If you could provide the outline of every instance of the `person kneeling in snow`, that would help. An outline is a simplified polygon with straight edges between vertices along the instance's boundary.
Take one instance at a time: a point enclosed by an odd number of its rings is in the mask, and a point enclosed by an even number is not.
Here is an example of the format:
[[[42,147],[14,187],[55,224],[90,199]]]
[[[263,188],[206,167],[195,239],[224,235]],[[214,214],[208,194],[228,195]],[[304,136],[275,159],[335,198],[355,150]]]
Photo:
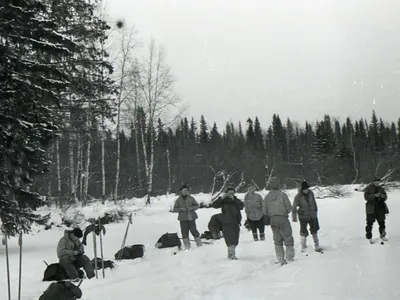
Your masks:
[[[267,220],[267,224],[269,223],[272,229],[276,255],[278,262],[282,265],[286,264],[289,261],[293,261],[295,256],[294,247],[294,241],[292,233],[292,228],[288,218],[289,213],[292,211],[292,206],[286,193],[280,191],[280,180],[276,177],[271,178],[269,183],[271,190],[266,196],[263,203],[263,210]],[[286,247],[286,260],[285,257],[285,250],[283,246],[283,242]]]
[[[172,212],[179,213],[178,218],[180,224],[183,242],[186,250],[190,249],[191,245],[189,237],[189,231],[194,236],[196,243],[198,247],[202,246],[202,242],[198,231],[196,225],[196,220],[198,217],[195,211],[199,208],[199,204],[196,202],[195,198],[189,195],[189,188],[187,185],[183,185],[180,189],[181,194],[175,202]]]
[[[317,252],[322,250],[319,245],[319,240],[317,232],[320,229],[317,215],[318,209],[314,194],[309,188],[309,184],[305,181],[303,181],[298,193],[294,199],[292,211],[292,218],[293,222],[297,222],[297,217],[300,221],[300,225],[301,247],[303,252],[307,246],[307,238],[309,234],[307,227],[310,226],[310,231],[313,238],[315,249]]]
[[[222,213],[218,213],[220,214],[215,214],[211,217],[209,222],[208,224],[208,228],[212,235],[212,238],[215,239],[220,239],[221,237],[221,233],[220,233],[223,229],[223,217]]]
[[[60,240],[57,247],[57,256],[58,256],[60,265],[65,269],[68,277],[73,281],[79,281],[77,269],[81,268],[83,267],[89,280],[95,276],[94,270],[90,260],[84,253],[84,248],[82,244],[79,239],[83,236],[81,229],[77,228],[72,229],[74,230],[65,230],[64,236]]]
[[[211,207],[216,208],[221,208],[223,217],[223,229],[222,229],[225,242],[228,248],[228,259],[236,260],[235,249],[239,242],[240,226],[242,218],[241,211],[244,207],[244,203],[240,200],[234,195],[235,189],[231,187],[227,189],[227,193],[220,197],[210,204]]]

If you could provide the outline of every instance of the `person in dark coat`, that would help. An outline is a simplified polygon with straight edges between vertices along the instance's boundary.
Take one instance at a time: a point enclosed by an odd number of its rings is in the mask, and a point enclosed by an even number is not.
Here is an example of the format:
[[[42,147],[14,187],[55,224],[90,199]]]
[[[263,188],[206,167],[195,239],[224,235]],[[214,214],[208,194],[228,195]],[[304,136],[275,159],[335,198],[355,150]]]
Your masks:
[[[83,236],[81,229],[77,228],[72,229],[74,230],[65,230],[64,236],[60,239],[57,248],[57,256],[58,256],[60,265],[65,268],[68,277],[72,280],[79,281],[79,278],[77,270],[83,267],[85,271],[88,278],[90,279],[95,276],[94,270],[90,260],[84,253],[84,248],[82,244],[79,239]]]
[[[181,194],[175,202],[172,212],[178,213],[178,219],[180,223],[181,230],[183,242],[186,250],[190,249],[191,245],[189,237],[189,232],[193,235],[197,246],[199,247],[203,245],[200,237],[200,233],[198,232],[196,224],[196,220],[198,217],[195,211],[199,208],[199,204],[196,202],[195,198],[189,195],[189,187],[186,185],[182,185],[180,189]]]
[[[208,228],[212,235],[212,238],[215,239],[220,239],[221,237],[221,232],[223,229],[223,214],[221,213],[217,214],[215,214],[211,217],[209,222],[208,224]]]
[[[61,280],[61,282],[57,282],[50,284],[46,291],[45,291],[39,299],[40,300],[74,300],[79,299],[82,297],[82,293],[81,289],[70,282],[66,281],[62,282]]]
[[[380,178],[374,178],[373,182],[364,189],[364,198],[366,201],[366,238],[370,240],[372,239],[372,230],[374,222],[377,221],[379,225],[379,230],[381,240],[387,240],[386,235],[386,227],[385,223],[387,208],[385,201],[387,200],[387,195],[384,189],[380,184]]]
[[[221,208],[222,213],[223,217],[223,233],[226,244],[228,248],[228,259],[236,260],[235,250],[239,242],[240,227],[242,218],[241,211],[244,207],[244,203],[235,196],[235,188],[228,188],[226,194],[212,202],[210,206],[214,208]]]
[[[320,252],[322,250],[319,244],[318,232],[320,228],[318,219],[317,215],[318,211],[318,208],[313,191],[309,189],[309,184],[305,181],[303,181],[300,188],[298,193],[294,199],[292,211],[292,221],[295,222],[300,221],[300,227],[301,247],[303,252],[307,246],[307,239],[309,232],[307,227],[309,226],[311,234],[313,238],[315,251]]]

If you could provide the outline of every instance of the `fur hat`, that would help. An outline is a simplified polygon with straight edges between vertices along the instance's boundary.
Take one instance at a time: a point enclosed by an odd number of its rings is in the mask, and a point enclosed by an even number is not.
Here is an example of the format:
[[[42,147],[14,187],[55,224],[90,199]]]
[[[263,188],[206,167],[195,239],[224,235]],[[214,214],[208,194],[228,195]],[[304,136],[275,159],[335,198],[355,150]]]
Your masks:
[[[74,228],[72,232],[74,236],[78,237],[76,238],[81,238],[83,237],[83,233],[81,229],[79,228]]]
[[[228,187],[226,191],[229,192],[231,190],[235,192],[236,191],[234,187],[230,186],[231,187]]]
[[[179,191],[182,191],[184,189],[188,189],[189,191],[189,186],[187,184],[183,184],[180,188]]]
[[[380,182],[381,180],[382,179],[378,177],[374,177],[373,180],[373,182]]]
[[[281,183],[279,178],[277,177],[272,177],[269,182],[269,185],[270,189],[276,189],[276,190],[280,189],[280,187]]]
[[[309,188],[310,187],[308,183],[305,181],[303,181],[301,185],[301,190],[305,190]]]

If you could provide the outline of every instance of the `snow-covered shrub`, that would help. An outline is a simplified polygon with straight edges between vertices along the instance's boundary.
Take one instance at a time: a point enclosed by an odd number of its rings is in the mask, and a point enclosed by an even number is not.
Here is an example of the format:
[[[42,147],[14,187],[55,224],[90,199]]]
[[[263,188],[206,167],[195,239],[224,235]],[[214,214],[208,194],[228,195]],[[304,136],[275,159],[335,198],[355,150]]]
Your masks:
[[[316,198],[320,199],[329,198],[346,198],[351,196],[352,194],[349,187],[348,186],[336,185],[338,184],[330,186],[324,187],[317,187],[313,188],[314,193]]]

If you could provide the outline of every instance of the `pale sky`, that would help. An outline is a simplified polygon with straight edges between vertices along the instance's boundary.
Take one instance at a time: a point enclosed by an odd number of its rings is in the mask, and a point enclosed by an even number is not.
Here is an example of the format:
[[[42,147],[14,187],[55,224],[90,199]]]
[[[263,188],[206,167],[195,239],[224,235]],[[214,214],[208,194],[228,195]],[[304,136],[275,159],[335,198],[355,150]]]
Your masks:
[[[221,130],[227,121],[245,122],[248,117],[258,116],[263,127],[268,127],[274,113],[301,123],[323,118],[325,112],[344,121],[346,117],[356,118],[365,117],[369,120],[374,108],[379,116],[389,121],[396,121],[400,116],[400,0],[272,0],[120,0],[108,0],[108,13],[113,18],[123,18],[128,26],[136,25],[140,39],[147,42],[152,37],[166,49],[168,61],[177,80],[175,90],[189,106],[186,116],[194,116],[197,121],[202,113],[210,124],[215,121]]]

